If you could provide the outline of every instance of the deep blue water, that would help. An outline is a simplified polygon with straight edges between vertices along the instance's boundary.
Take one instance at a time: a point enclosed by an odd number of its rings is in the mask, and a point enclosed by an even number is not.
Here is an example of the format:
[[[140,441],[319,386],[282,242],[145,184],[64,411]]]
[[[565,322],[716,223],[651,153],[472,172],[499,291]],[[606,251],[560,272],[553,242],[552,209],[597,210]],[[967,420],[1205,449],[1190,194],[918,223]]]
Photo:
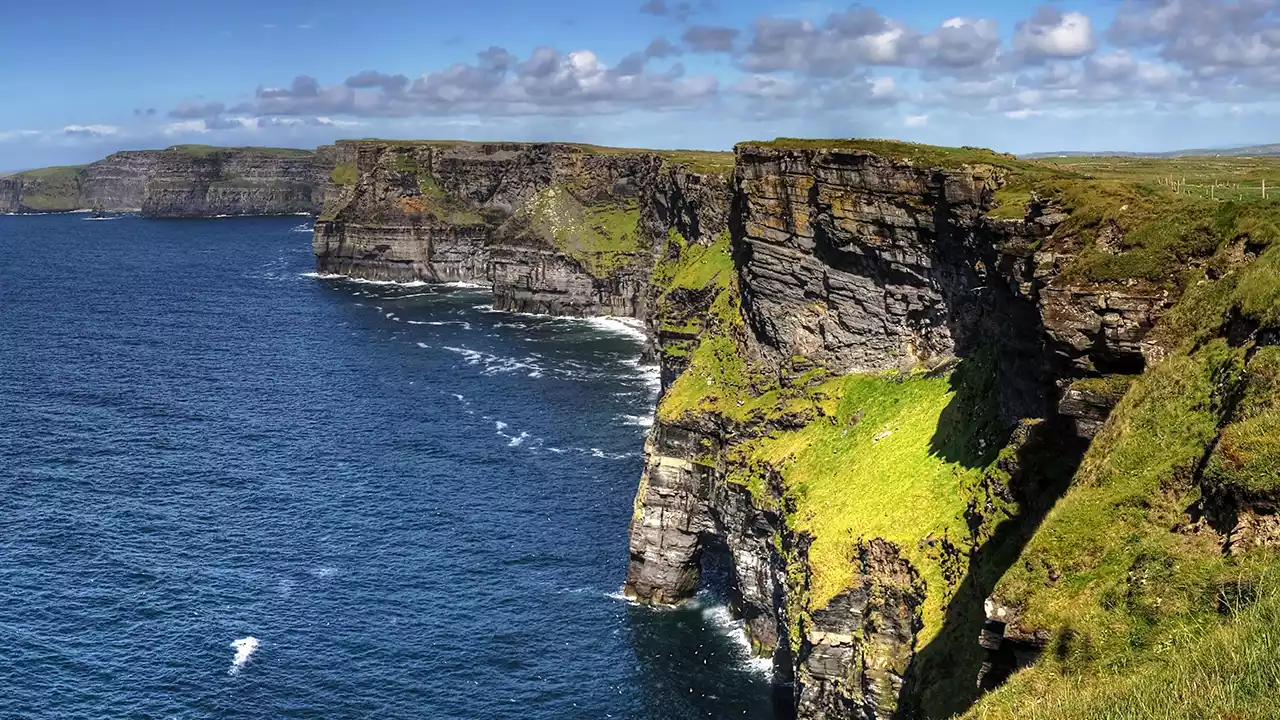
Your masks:
[[[199,221],[88,220],[83,216],[0,217],[0,718],[771,718],[768,683],[750,664],[724,612],[710,601],[676,611],[649,611],[616,599],[628,556],[626,532],[641,461],[643,426],[654,402],[654,371],[639,364],[640,340],[615,324],[493,313],[480,290],[362,284],[311,277],[310,237],[296,218]],[[232,642],[251,637],[260,644],[237,669]]]

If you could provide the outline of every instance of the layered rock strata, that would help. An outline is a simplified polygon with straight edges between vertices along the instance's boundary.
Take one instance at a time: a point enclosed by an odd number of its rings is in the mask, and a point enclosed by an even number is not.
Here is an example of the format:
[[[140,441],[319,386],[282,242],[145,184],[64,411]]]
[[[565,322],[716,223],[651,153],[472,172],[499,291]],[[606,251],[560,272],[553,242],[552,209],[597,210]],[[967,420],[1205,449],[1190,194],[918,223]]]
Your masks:
[[[318,272],[381,280],[484,283],[493,285],[495,308],[565,315],[644,316],[653,256],[671,226],[688,227],[699,222],[693,207],[706,184],[704,177],[652,153],[604,149],[570,144],[464,143],[437,142],[405,143],[369,141],[338,144],[345,157],[339,164],[313,239]]]
[[[24,173],[0,181],[0,212],[42,212],[99,209],[110,211],[136,211],[148,217],[171,218],[252,215],[314,214],[319,211],[329,177],[338,159],[335,152],[322,148],[319,152],[266,148],[213,148],[201,146],[179,146],[159,151],[123,151],[83,167],[55,168]]]

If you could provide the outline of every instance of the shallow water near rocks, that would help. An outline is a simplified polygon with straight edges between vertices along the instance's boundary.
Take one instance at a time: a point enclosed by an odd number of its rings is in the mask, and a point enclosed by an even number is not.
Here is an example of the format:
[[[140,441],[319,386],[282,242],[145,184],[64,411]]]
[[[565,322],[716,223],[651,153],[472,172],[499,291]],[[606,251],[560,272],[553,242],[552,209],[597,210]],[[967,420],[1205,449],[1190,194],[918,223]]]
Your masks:
[[[330,718],[773,718],[768,681],[752,665],[728,616],[710,597],[680,610],[651,611],[616,598],[628,558],[626,535],[657,374],[639,362],[640,340],[625,324],[492,313],[483,290],[365,284],[310,277],[310,247],[295,218],[90,222],[80,215],[0,218],[0,651],[0,715],[33,718],[167,717]]]

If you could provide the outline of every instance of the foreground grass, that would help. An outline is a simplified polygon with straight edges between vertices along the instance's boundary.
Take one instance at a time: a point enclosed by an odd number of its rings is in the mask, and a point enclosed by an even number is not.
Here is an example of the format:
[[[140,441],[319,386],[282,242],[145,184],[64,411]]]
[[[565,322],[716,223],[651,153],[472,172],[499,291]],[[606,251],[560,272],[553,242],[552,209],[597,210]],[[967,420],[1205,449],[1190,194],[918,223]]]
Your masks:
[[[1233,620],[1210,621],[1195,635],[1151,660],[1118,673],[1081,676],[1062,675],[1055,667],[1037,666],[1017,674],[1004,689],[988,696],[965,716],[974,720],[1197,720],[1212,718],[1223,720],[1264,720],[1280,717],[1280,707],[1274,702],[1280,690],[1280,593],[1273,586],[1257,604],[1242,610]]]
[[[1067,494],[1049,514],[1015,564],[997,584],[994,595],[1005,604],[1024,609],[1019,625],[1049,632],[1049,646],[1036,665],[982,702],[971,717],[1010,717],[1015,714],[1049,718],[1142,717],[1276,717],[1276,711],[1265,697],[1275,689],[1275,616],[1280,610],[1280,564],[1272,549],[1241,546],[1224,555],[1222,534],[1194,520],[1206,492],[1225,498],[1280,491],[1280,348],[1256,345],[1231,330],[1243,321],[1257,327],[1264,337],[1280,328],[1274,278],[1280,273],[1280,246],[1267,250],[1254,262],[1226,270],[1218,279],[1197,282],[1152,337],[1170,348],[1170,356],[1136,381],[1094,441]]]

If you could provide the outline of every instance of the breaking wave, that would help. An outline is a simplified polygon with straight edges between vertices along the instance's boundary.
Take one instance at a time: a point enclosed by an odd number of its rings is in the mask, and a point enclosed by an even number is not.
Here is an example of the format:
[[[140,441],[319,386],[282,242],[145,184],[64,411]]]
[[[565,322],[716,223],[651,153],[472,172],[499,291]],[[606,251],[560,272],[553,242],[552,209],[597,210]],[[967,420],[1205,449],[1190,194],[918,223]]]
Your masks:
[[[251,636],[234,640],[230,645],[235,649],[235,654],[229,673],[233,675],[238,674],[252,656],[259,646],[259,640],[254,637]]]
[[[745,621],[734,619],[728,607],[722,604],[700,605],[701,615],[712,629],[728,638],[739,652],[745,665],[750,671],[768,675],[773,673],[773,661],[769,658],[754,657],[753,649],[745,628]],[[701,604],[695,598],[694,604]]]

